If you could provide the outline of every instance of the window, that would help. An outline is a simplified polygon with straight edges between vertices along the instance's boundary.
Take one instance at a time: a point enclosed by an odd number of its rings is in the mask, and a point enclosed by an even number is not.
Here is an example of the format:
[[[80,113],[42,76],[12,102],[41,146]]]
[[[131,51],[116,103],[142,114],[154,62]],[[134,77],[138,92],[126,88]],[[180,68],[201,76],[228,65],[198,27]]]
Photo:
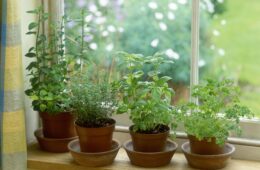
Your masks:
[[[78,28],[79,20],[83,18],[87,24],[83,31],[85,44],[89,51],[89,57],[99,63],[101,67],[110,67],[115,65],[112,63],[117,61],[114,57],[114,53],[119,50],[124,50],[135,53],[143,53],[147,55],[151,55],[156,51],[163,51],[167,57],[175,61],[175,66],[163,68],[162,73],[170,73],[175,83],[181,86],[179,90],[181,95],[176,97],[179,102],[189,100],[189,93],[188,88],[190,81],[190,61],[191,49],[190,45],[191,37],[191,0],[144,0],[140,1],[132,0],[65,0],[65,13],[68,17],[66,23],[66,36],[75,35],[82,33]],[[200,27],[200,56],[199,65],[200,77],[209,76],[232,76],[237,78],[238,82],[243,85],[243,97],[242,99],[245,103],[253,106],[256,113],[260,113],[258,110],[258,104],[249,103],[249,98],[254,101],[259,101],[258,97],[259,89],[259,79],[253,76],[259,73],[257,63],[258,58],[254,58],[258,53],[251,46],[256,45],[258,40],[254,33],[250,34],[252,38],[250,48],[247,44],[248,32],[257,30],[256,19],[246,16],[249,12],[241,12],[238,18],[236,9],[242,4],[231,1],[227,2],[220,0],[212,0],[218,7],[214,16],[212,12],[212,4],[210,0],[201,0]],[[244,132],[242,137],[248,139],[260,139],[260,133],[255,133],[260,127],[260,121],[256,119],[254,120],[245,120],[241,123]],[[118,116],[118,125],[129,125],[130,123],[125,114]],[[255,9],[254,6],[260,6],[260,4],[245,2],[241,1],[248,9]],[[241,28],[240,22],[242,17],[246,17],[245,27]],[[67,46],[69,51],[77,51],[77,48],[70,48],[73,40]],[[229,7],[224,13],[223,1]],[[80,8],[88,9],[82,15]],[[247,26],[250,18],[252,26]],[[247,82],[252,83],[253,89],[250,83],[249,87]],[[240,67],[240,73],[236,70]],[[239,49],[243,51],[233,51]],[[236,57],[241,55],[241,59]],[[245,60],[244,55],[248,56]],[[238,30],[237,34],[234,30]],[[244,151],[240,147],[240,151]],[[251,14],[257,16],[257,14]]]
[[[177,93],[174,101],[180,102],[189,100],[190,68],[190,63],[191,49],[190,45],[191,39],[191,7],[192,1],[184,0],[168,0],[164,1],[154,0],[145,0],[141,1],[129,0],[65,0],[65,13],[68,17],[66,26],[67,36],[83,33],[78,26],[80,25],[79,20],[84,19],[86,25],[84,30],[84,40],[89,52],[89,57],[99,63],[103,67],[114,67],[113,62],[118,60],[115,57],[115,52],[122,50],[133,53],[142,53],[146,55],[151,55],[157,51],[163,51],[168,58],[172,59],[176,63],[171,67],[166,67],[162,69],[162,73],[172,76],[174,87]],[[202,0],[200,3],[200,58],[198,63],[200,78],[209,76],[219,78],[226,76],[227,77],[236,78],[240,84],[247,80],[245,76],[251,73],[248,72],[256,67],[249,65],[249,63],[243,64],[244,56],[234,52],[237,46],[235,41],[229,42],[231,37],[229,33],[233,32],[234,26],[229,29],[229,20],[224,17],[238,5],[230,2],[215,0]],[[129,125],[130,123],[126,115],[118,115],[118,125]],[[248,87],[243,88],[243,93],[242,101],[248,104],[248,97],[254,98],[256,96],[250,96],[250,93],[246,92]],[[259,135],[245,131],[243,136],[256,139],[260,137]],[[239,75],[231,74],[236,72],[238,67],[242,68],[241,73],[242,79],[239,79]],[[242,123],[243,127],[252,124],[251,120],[246,123]],[[237,16],[234,15],[230,17],[230,23]],[[67,48],[73,50],[69,41]],[[241,59],[235,59],[236,55],[241,56]],[[252,82],[257,83],[258,80],[253,78]],[[78,9],[84,9],[84,14]],[[258,120],[254,120],[254,124],[257,124]],[[233,44],[229,50],[229,44]],[[227,70],[234,68],[232,72]],[[251,106],[257,104],[249,103]],[[227,5],[233,8],[228,9]],[[231,53],[231,57],[227,56]],[[245,15],[242,12],[241,16]],[[237,63],[232,62],[235,60]]]

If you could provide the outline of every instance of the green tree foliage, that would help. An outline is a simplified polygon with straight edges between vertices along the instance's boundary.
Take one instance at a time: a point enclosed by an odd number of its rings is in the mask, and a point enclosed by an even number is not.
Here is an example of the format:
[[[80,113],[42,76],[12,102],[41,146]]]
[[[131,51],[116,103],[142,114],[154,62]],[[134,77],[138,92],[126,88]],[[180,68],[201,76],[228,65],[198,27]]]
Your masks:
[[[190,75],[191,37],[191,0],[185,4],[181,4],[176,0],[143,0],[139,1],[133,0],[126,0],[119,6],[119,0],[109,1],[106,6],[102,6],[99,0],[87,1],[79,6],[78,2],[84,1],[66,0],[66,12],[69,17],[66,34],[68,38],[75,35],[81,34],[81,25],[79,21],[82,17],[79,9],[81,8],[87,11],[85,14],[86,25],[85,40],[86,47],[88,47],[93,43],[97,44],[97,49],[93,49],[89,48],[88,53],[88,58],[104,65],[104,67],[109,67],[113,65],[113,54],[117,51],[126,51],[129,53],[144,54],[145,56],[152,55],[158,51],[165,52],[168,50],[175,52],[177,56],[169,56],[169,58],[175,62],[175,68],[168,64],[164,64],[160,69],[161,73],[171,77],[175,83],[188,84]],[[204,73],[212,59],[212,53],[210,49],[210,38],[208,32],[208,24],[211,18],[207,10],[201,9],[200,46],[200,57],[203,64],[200,69],[200,73]],[[67,49],[75,53],[79,50],[73,46],[71,41],[67,43]],[[148,4],[154,2],[157,4],[155,9],[150,8]],[[151,46],[152,41],[158,39],[158,46]],[[159,25],[166,25],[167,29],[163,31]],[[144,70],[147,74],[151,68],[147,66]],[[108,45],[112,45],[113,50],[107,50]],[[156,19],[156,15],[162,15],[162,18]],[[171,4],[177,5],[176,9],[168,6],[175,6]],[[120,67],[121,71],[125,69]],[[98,21],[104,20],[103,23]]]

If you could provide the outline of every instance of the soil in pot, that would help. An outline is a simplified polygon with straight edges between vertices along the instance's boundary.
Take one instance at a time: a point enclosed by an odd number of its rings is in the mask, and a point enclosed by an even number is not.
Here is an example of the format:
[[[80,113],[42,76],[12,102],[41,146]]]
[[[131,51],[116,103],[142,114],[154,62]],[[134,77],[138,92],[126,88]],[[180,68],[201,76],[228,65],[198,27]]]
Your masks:
[[[138,131],[134,132],[133,130],[133,126],[135,125],[133,125],[129,127],[130,133],[133,143],[133,147],[135,151],[144,152],[159,152],[164,150],[165,148],[167,139],[169,135],[169,130],[171,129],[167,126],[163,125],[158,125],[154,130],[150,131],[146,131],[142,132]]]
[[[102,119],[104,120],[99,120],[99,122],[93,123],[81,123],[77,121],[75,123],[76,130],[79,137],[79,141],[81,150],[81,152],[104,152],[110,150],[112,146],[112,142],[113,132],[115,128],[115,120],[111,119]]]
[[[224,146],[220,146],[217,144],[216,143],[216,139],[214,138],[199,140],[194,136],[192,135],[188,135],[188,136],[190,143],[190,149],[192,153],[203,155],[212,155],[223,154],[224,152]]]
[[[39,112],[42,121],[42,125],[43,133],[44,137],[49,138],[54,138],[58,139],[75,137],[76,135],[75,127],[74,126],[74,122],[75,120],[73,115],[69,112],[64,112],[53,115],[50,114],[45,112],[41,112],[40,114]]]

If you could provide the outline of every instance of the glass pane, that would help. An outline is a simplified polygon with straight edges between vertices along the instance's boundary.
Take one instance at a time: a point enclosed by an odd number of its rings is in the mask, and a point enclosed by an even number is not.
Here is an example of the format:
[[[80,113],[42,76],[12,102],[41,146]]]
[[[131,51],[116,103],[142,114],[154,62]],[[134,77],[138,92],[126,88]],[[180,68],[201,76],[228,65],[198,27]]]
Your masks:
[[[254,0],[247,1],[239,0],[218,0],[214,1],[215,5],[214,11],[212,14],[212,21],[210,24],[211,29],[209,30],[209,34],[212,38],[212,42],[210,46],[213,54],[213,59],[212,68],[208,74],[218,79],[225,77],[231,78],[235,80],[241,88],[241,99],[242,103],[250,107],[259,118],[260,114],[260,80],[259,76],[260,72],[260,53],[259,49],[260,39],[260,26],[259,17],[260,1]]]

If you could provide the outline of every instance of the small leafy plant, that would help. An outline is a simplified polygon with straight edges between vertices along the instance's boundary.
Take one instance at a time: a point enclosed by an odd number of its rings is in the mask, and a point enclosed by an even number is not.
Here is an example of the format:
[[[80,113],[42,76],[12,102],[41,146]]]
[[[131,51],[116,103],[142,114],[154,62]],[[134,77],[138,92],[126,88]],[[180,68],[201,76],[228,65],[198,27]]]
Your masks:
[[[205,139],[216,138],[216,143],[221,146],[225,143],[228,137],[230,132],[235,132],[238,136],[242,133],[239,124],[240,118],[245,117],[250,117],[254,115],[246,106],[242,106],[240,103],[238,93],[239,95],[239,87],[235,86],[233,81],[229,80],[224,80],[219,82],[215,80],[208,79],[206,84],[197,85],[192,88],[192,96],[199,99],[199,104],[190,103],[183,105],[179,111],[179,115],[184,123],[185,130],[187,134],[195,136],[199,140]]]
[[[32,11],[27,12],[37,16],[37,22],[33,22],[29,24],[28,29],[27,35],[33,35],[37,38],[34,46],[30,48],[26,56],[32,59],[30,63],[26,68],[29,72],[31,87],[24,92],[28,95],[32,100],[33,109],[36,111],[45,112],[52,114],[58,114],[56,113],[67,111],[68,107],[67,102],[68,95],[66,91],[67,77],[68,72],[67,67],[67,61],[64,55],[64,43],[63,39],[64,31],[63,32],[64,27],[63,22],[54,24],[50,24],[50,28],[48,36],[43,31],[44,27],[44,23],[48,22],[48,13],[45,13],[43,7],[40,7]]]
[[[117,91],[114,87],[113,83],[109,83],[107,79],[105,78],[95,81],[87,74],[79,73],[72,78],[72,82],[69,88],[71,91],[70,103],[77,118],[76,123],[81,126],[86,127],[101,127],[112,122],[110,118],[117,108]]]
[[[158,53],[153,56],[146,57],[141,55],[135,54],[130,54],[122,52],[121,54],[125,61],[124,65],[127,65],[127,73],[119,83],[122,100],[119,106],[118,111],[120,113],[124,113],[126,112],[130,114],[130,118],[134,125],[132,130],[144,133],[151,133],[156,132],[160,129],[160,125],[164,125],[168,126],[172,122],[174,110],[171,104],[171,98],[174,92],[171,88],[168,87],[168,82],[171,78],[167,76],[160,77],[159,67],[164,63],[173,63],[170,61],[168,61]],[[144,73],[143,69],[145,65],[149,65],[153,71],[151,71],[146,74]]]

